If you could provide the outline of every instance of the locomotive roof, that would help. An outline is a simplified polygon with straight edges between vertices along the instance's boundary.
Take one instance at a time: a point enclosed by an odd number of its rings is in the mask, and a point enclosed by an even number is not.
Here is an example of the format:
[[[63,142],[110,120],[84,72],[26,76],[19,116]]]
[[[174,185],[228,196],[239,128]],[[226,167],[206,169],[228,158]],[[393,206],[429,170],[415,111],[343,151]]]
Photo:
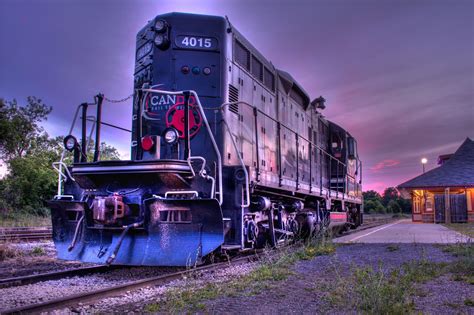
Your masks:
[[[414,178],[399,185],[398,188],[418,188],[451,187],[474,187],[474,141],[467,137],[466,139],[449,160],[440,166]]]
[[[308,93],[304,89],[288,72],[278,69],[255,48],[234,26],[229,22],[229,26],[234,34],[240,42],[268,68],[277,74],[281,80],[287,93],[288,93],[293,89],[297,91],[303,97],[304,101],[304,109],[306,110],[310,102],[310,98]]]

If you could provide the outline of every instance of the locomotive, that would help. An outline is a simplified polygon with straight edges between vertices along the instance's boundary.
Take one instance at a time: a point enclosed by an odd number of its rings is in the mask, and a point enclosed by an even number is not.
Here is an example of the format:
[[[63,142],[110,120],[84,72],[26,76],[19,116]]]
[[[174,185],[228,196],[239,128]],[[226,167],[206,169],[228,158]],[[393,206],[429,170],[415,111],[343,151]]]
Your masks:
[[[131,136],[131,160],[103,161],[99,158],[101,126],[113,126],[102,121],[103,94],[96,95],[94,104],[79,104],[70,133],[64,140],[65,150],[75,153],[73,163],[67,166],[63,158],[53,166],[59,171],[58,194],[48,203],[52,214],[53,238],[60,259],[109,264],[166,266],[189,266],[201,263],[212,254],[246,251],[267,246],[280,246],[300,236],[309,236],[330,227],[357,228],[363,221],[361,188],[362,178],[362,164],[358,155],[356,139],[341,127],[325,118],[321,112],[325,107],[325,99],[321,97],[311,100],[301,85],[288,73],[274,67],[225,17],[178,13],[170,13],[157,16],[137,33]],[[95,130],[95,148],[92,161],[88,160],[88,110],[92,105],[97,108],[89,138]],[[77,115],[81,114],[82,127],[80,140],[72,135]]]

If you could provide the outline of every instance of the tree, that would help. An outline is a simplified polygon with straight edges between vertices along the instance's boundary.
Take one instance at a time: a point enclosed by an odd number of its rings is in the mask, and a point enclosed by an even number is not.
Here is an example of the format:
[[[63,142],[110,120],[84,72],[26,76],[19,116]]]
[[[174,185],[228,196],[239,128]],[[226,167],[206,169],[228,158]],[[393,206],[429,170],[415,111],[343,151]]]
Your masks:
[[[398,201],[394,200],[392,200],[388,203],[387,210],[388,212],[396,214],[402,212],[402,209],[399,204]]]
[[[16,158],[23,157],[35,149],[42,146],[44,141],[48,141],[48,137],[44,130],[39,124],[44,121],[52,110],[52,107],[43,104],[41,99],[34,97],[28,97],[26,106],[19,106],[16,100],[10,101],[6,101],[0,98],[0,158],[7,162]]]
[[[29,97],[27,106],[18,106],[17,101],[7,102],[0,98],[0,157],[7,163],[9,173],[0,182],[0,213],[6,214],[26,213],[30,214],[43,215],[47,213],[47,209],[43,207],[43,201],[50,199],[55,195],[58,175],[52,168],[52,163],[59,160],[64,148],[63,137],[50,138],[39,123],[46,120],[52,108],[42,103],[40,99]],[[101,152],[101,160],[113,160],[121,158],[117,149],[103,142],[100,146]],[[66,151],[65,162],[72,162],[72,154]],[[90,160],[92,160],[92,154],[89,154]],[[93,147],[93,140],[89,145]]]
[[[120,154],[116,148],[110,145],[105,142],[101,142],[101,144],[99,148],[100,152],[100,161],[111,160],[120,160]],[[64,136],[59,136],[53,139],[50,139],[50,150],[53,150],[57,155],[59,159],[64,149]],[[95,147],[95,143],[92,139],[88,141],[87,150],[87,157],[88,162],[92,162]],[[65,154],[64,163],[67,165],[71,165],[73,162],[73,153],[65,150]],[[80,145],[81,141],[82,140],[78,140]]]
[[[380,200],[382,199],[381,195],[377,192],[373,190],[368,190],[370,191],[363,192],[363,196],[364,200]]]
[[[364,212],[369,213],[384,213],[387,211],[386,210],[382,203],[382,199],[381,195],[377,192],[373,190],[368,190],[370,191],[363,192]]]
[[[398,191],[395,187],[389,187],[384,190],[384,191],[382,199],[382,202],[385,207],[387,207],[391,200],[398,200],[400,197],[400,195]]]
[[[373,200],[364,200],[364,212],[371,214],[372,213],[385,213],[386,211],[382,204],[379,200],[375,199]]]
[[[412,203],[411,199],[399,198],[399,200],[397,201],[401,208],[401,211],[404,213],[411,213],[412,209]]]
[[[3,201],[3,212],[20,212],[32,214],[44,215],[47,213],[42,201],[50,199],[54,196],[57,181],[57,175],[50,165],[57,160],[56,154],[45,151],[41,154],[29,155],[12,159],[9,163],[9,173],[2,181],[2,186],[0,192],[0,197]]]

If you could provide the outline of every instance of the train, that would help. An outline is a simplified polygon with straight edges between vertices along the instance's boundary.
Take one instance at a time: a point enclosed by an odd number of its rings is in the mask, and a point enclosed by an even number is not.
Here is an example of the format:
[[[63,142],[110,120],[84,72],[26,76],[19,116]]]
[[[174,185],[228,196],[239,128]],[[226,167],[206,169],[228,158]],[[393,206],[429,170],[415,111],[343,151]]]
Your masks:
[[[356,140],[347,130],[326,118],[322,113],[327,101],[321,96],[311,100],[307,92],[289,73],[277,68],[266,58],[224,17],[182,13],[169,13],[156,16],[137,33],[132,101],[131,160],[109,161],[101,160],[100,144],[101,127],[114,126],[101,120],[105,96],[99,93],[93,102],[78,105],[70,132],[64,139],[64,152],[61,160],[53,165],[59,174],[57,195],[47,203],[51,211],[54,242],[60,259],[105,264],[157,266],[190,266],[204,263],[211,256],[244,252],[266,247],[278,247],[336,226],[346,229],[359,227],[363,222],[362,191],[362,167]],[[81,133],[78,137],[72,134],[76,121],[81,121]],[[95,134],[95,148],[88,150],[90,138]],[[87,114],[91,107],[96,111],[93,119]],[[70,164],[66,163],[68,153],[73,156]]]

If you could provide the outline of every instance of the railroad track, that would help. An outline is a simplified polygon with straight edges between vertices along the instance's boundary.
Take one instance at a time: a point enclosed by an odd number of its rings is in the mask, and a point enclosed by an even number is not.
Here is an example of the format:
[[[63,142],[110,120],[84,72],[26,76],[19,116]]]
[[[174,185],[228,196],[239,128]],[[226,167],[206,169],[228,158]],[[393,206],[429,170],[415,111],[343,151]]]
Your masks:
[[[236,257],[229,262],[225,262],[207,265],[187,270],[167,273],[163,275],[154,276],[138,280],[129,281],[125,283],[104,288],[57,298],[44,302],[32,304],[4,310],[0,310],[0,314],[38,313],[76,306],[80,303],[90,303],[107,297],[116,296],[132,290],[150,286],[162,285],[181,278],[186,275],[196,272],[216,270],[227,267],[231,264],[240,264],[256,260],[259,254],[240,257]],[[14,278],[0,279],[0,288],[25,285],[51,280],[57,280],[69,277],[90,275],[97,273],[104,273],[115,269],[124,268],[128,268],[123,266],[102,266],[83,267],[75,269]],[[394,220],[388,219],[386,220],[379,220],[365,224],[355,230],[351,230],[341,234],[340,236],[347,235],[362,230],[385,224]]]
[[[4,228],[0,229],[0,241],[30,241],[48,239],[52,239],[52,230],[49,226],[45,228]]]
[[[55,280],[67,277],[82,276],[91,274],[96,273],[100,273],[105,272],[116,269],[123,268],[122,266],[110,265],[112,266],[104,265],[97,266],[93,266],[83,267],[73,269],[69,269],[55,272],[49,272],[45,273],[26,276],[15,277],[0,279],[0,288],[5,288],[14,286],[18,286],[36,283],[44,281]]]
[[[234,258],[227,262],[206,265],[187,270],[170,273],[166,274],[128,282],[119,285],[111,286],[106,288],[89,291],[53,299],[45,302],[32,304],[14,308],[1,310],[0,314],[11,314],[34,313],[44,312],[76,306],[80,303],[84,303],[91,302],[118,295],[133,290],[150,286],[162,285],[196,272],[216,270],[223,269],[232,265],[236,265],[254,261],[258,258],[258,254]],[[97,269],[103,266],[98,266]]]

